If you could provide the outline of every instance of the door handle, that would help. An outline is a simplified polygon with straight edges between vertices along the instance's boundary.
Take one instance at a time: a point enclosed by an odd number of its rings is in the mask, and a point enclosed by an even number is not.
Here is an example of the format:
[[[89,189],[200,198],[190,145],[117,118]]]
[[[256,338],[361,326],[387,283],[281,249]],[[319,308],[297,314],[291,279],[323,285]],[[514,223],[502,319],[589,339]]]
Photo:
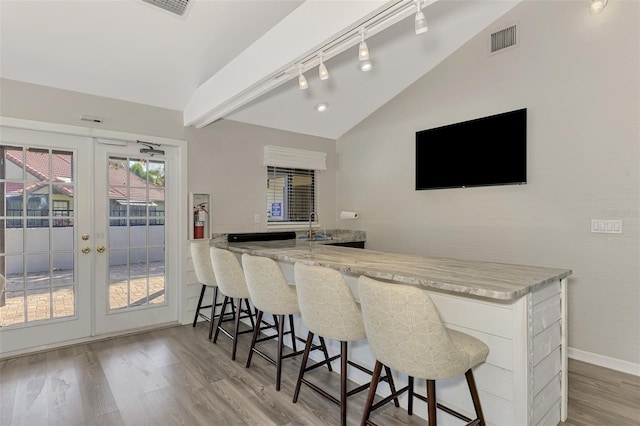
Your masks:
[[[82,253],[87,254],[92,250],[88,247],[84,247],[83,249],[82,247]]]
[[[97,250],[98,253],[103,253],[105,251],[105,247],[101,245],[102,246],[98,246],[96,250]]]

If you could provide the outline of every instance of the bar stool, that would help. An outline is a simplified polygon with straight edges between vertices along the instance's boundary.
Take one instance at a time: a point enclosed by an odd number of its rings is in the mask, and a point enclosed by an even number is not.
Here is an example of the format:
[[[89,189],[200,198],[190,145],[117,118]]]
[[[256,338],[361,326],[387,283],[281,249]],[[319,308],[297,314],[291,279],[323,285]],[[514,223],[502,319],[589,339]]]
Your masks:
[[[199,316],[200,317],[210,322],[209,333],[209,340],[211,340],[213,332],[214,324],[216,318],[215,311],[216,308],[223,305],[217,302],[218,296],[218,289],[212,264],[210,254],[210,247],[208,242],[191,242],[191,253],[197,279],[201,286],[201,290],[193,322],[193,327],[195,327]],[[211,304],[202,307],[203,298],[207,287],[213,288],[213,299]],[[201,310],[211,308],[211,313],[209,317],[205,313],[201,313]]]
[[[360,386],[347,392],[347,367],[350,365],[371,375],[373,372],[360,365],[348,360],[348,342],[365,339],[366,335],[360,308],[354,299],[345,281],[339,272],[329,268],[296,263],[294,268],[295,278],[301,312],[302,320],[310,331],[308,337],[294,394],[293,402],[297,402],[302,382],[331,401],[339,405],[341,410],[341,425],[345,426],[347,415],[347,397],[365,390],[370,387],[370,382]],[[334,397],[313,383],[304,378],[305,373],[325,363],[331,362],[339,358],[341,362],[341,383],[340,400]],[[307,367],[310,345],[314,334],[342,342],[340,354],[326,360]],[[396,393],[390,369],[386,367],[386,376],[380,379],[388,382],[392,393]],[[398,408],[400,403],[396,397],[393,401]]]
[[[274,315],[274,326],[277,330],[277,334],[258,339],[261,330],[274,327],[259,328],[255,327],[246,366],[250,367],[252,356],[254,352],[276,366],[276,391],[280,391],[281,377],[281,364],[284,359],[304,354],[303,350],[297,351],[296,341],[307,342],[296,336],[293,319],[293,314],[300,313],[296,288],[288,284],[278,264],[270,258],[242,254],[242,264],[251,299],[258,311],[256,323],[260,325],[264,312]],[[270,340],[277,338],[277,355],[275,360],[260,350],[256,348],[256,344]],[[293,352],[283,355],[283,336],[290,334]],[[313,349],[322,349],[325,359],[329,358],[324,339],[320,337],[320,345],[311,347]],[[284,333],[285,315],[289,320],[289,331]]]
[[[362,276],[359,279],[359,293],[365,327],[370,347],[377,359],[373,379],[361,425],[375,424],[368,420],[371,412],[392,397],[407,391],[409,396],[408,415],[412,414],[414,396],[428,403],[428,426],[437,425],[436,407],[473,425],[484,425],[485,423],[473,374],[472,368],[485,361],[489,351],[487,345],[475,338],[464,333],[445,328],[436,307],[425,290],[407,285],[393,285]],[[437,402],[435,380],[453,378],[463,373],[465,374],[477,418],[473,420],[462,414]],[[375,393],[382,366],[389,367],[409,376],[408,385],[374,405]],[[415,394],[413,390],[413,377],[427,379],[427,396]]]
[[[248,301],[250,296],[245,279],[243,271],[235,255],[227,250],[211,247],[210,252],[211,259],[220,292],[225,296],[223,301],[222,310],[224,312],[229,302],[235,310],[235,319],[233,332],[229,332],[222,327],[223,319],[221,315],[218,319],[218,322],[212,343],[216,343],[220,331],[233,340],[232,359],[234,361],[236,357],[238,334],[252,333],[255,327],[254,316]],[[239,331],[240,319],[249,318],[251,323],[251,330]],[[245,303],[245,309],[241,308],[243,300]]]

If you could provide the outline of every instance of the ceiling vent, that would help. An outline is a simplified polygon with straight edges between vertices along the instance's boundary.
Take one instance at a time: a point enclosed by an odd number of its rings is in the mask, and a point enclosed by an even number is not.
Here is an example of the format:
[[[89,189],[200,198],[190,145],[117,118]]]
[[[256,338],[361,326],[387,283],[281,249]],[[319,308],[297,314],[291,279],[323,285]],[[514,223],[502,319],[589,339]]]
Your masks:
[[[164,10],[182,17],[184,15],[191,0],[141,0],[144,2],[160,8]]]
[[[490,55],[504,50],[508,48],[512,48],[517,46],[517,25],[513,25],[509,27],[496,32],[492,33],[490,37]]]

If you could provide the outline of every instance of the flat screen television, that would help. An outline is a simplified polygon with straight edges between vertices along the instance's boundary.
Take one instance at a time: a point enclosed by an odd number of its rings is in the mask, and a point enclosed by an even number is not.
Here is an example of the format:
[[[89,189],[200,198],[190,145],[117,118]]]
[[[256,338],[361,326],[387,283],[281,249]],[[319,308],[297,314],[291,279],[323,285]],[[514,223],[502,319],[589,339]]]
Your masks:
[[[416,132],[416,190],[523,184],[527,181],[526,167],[527,113],[526,108]]]

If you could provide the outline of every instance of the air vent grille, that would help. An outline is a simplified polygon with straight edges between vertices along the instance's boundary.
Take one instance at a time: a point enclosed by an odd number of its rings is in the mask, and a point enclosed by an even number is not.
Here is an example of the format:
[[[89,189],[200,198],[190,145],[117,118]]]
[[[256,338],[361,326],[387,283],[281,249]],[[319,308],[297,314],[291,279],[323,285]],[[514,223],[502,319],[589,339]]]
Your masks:
[[[517,29],[516,25],[514,25],[509,27],[491,34],[490,53],[494,53],[507,48],[517,45]]]
[[[153,5],[180,16],[183,16],[186,10],[188,5],[191,0],[141,0],[147,3]]]

